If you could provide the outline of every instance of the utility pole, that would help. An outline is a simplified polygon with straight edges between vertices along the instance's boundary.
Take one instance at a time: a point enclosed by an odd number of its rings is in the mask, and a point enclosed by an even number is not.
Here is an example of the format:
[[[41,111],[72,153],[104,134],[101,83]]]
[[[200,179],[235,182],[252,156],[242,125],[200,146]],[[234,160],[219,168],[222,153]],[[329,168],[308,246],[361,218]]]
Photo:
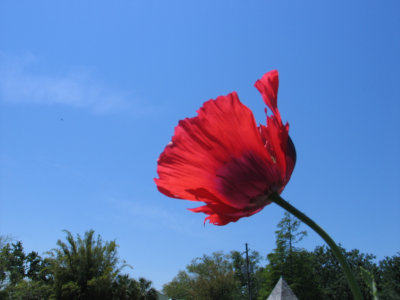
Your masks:
[[[252,297],[250,283],[250,273],[249,264],[248,249],[248,245],[247,243],[245,244],[246,248],[246,263],[247,279],[247,284],[248,288],[249,300],[252,300]]]

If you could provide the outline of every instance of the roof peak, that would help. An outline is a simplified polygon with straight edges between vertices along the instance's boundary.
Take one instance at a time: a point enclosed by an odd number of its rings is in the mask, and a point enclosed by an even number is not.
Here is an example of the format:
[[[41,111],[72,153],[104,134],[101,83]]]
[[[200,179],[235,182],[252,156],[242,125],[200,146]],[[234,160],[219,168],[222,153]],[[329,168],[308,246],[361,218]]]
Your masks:
[[[293,292],[290,287],[283,278],[282,275],[272,291],[267,300],[298,300],[298,299]]]

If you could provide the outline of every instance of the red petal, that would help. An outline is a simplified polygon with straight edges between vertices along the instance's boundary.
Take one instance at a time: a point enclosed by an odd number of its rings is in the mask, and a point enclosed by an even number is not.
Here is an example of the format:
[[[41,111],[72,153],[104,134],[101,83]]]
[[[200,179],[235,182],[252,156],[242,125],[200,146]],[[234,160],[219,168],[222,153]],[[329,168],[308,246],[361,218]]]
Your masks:
[[[248,205],[249,196],[257,196],[261,191],[256,187],[252,186],[258,182],[248,182],[247,194],[237,195],[230,193],[228,198],[226,194],[228,189],[224,188],[226,180],[222,178],[227,176],[224,170],[234,158],[239,158],[250,153],[259,160],[260,165],[264,166],[268,160],[268,155],[264,147],[253,116],[252,112],[238,100],[237,93],[232,93],[226,96],[219,97],[215,100],[207,101],[198,112],[198,116],[180,121],[177,127],[171,144],[166,147],[159,159],[157,171],[160,179],[155,179],[158,189],[167,196],[211,203],[221,202],[226,205],[240,209]],[[236,181],[238,185],[237,189],[246,185],[246,183]],[[265,177],[261,177],[258,181],[263,180],[265,189],[266,185]],[[265,169],[261,175],[266,174]]]
[[[259,208],[255,210],[250,210],[246,211],[233,209],[233,208],[219,204],[207,204],[207,205],[195,208],[189,210],[196,213],[200,213],[201,212],[209,215],[204,221],[205,224],[207,220],[212,224],[221,226],[226,224],[230,222],[235,222],[241,218],[250,216],[260,211],[263,207]]]
[[[264,74],[262,78],[256,81],[255,86],[259,91],[262,95],[263,99],[265,103],[271,110],[281,124],[281,117],[279,112],[277,108],[277,96],[279,84],[278,70],[274,70]]]
[[[280,113],[277,107],[277,95],[279,84],[278,71],[274,70],[267,73],[259,80],[255,84],[255,86],[262,95],[264,101],[271,110],[273,115],[267,118],[267,126],[260,125],[259,129],[264,143],[271,154],[276,160],[280,167],[282,174],[285,174],[284,178],[285,178],[284,182],[285,186],[289,180],[295,164],[296,158],[296,154],[294,146],[288,134],[289,127],[288,123],[284,126],[282,123]]]
[[[287,148],[286,159],[286,163],[287,167],[286,172],[285,185],[289,180],[294,169],[295,163],[296,163],[296,159],[297,157],[295,147],[289,135],[288,139]]]

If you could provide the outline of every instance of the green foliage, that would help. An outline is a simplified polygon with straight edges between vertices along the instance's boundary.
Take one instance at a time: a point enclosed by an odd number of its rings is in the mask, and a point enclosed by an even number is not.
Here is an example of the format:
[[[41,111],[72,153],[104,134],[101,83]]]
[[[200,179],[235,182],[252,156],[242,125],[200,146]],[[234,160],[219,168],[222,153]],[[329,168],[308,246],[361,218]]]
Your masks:
[[[19,281],[23,279],[25,275],[25,254],[23,250],[22,242],[18,242],[11,245],[7,244],[2,250],[1,255],[3,258],[5,269],[8,273],[8,278],[10,285],[16,285]]]
[[[192,287],[195,296],[197,297],[193,299],[219,299],[224,300],[235,299],[238,292],[234,274],[233,268],[228,256],[216,251],[210,256],[205,255],[201,258],[194,259],[187,269],[189,274],[193,274],[194,281]]]
[[[153,300],[157,299],[157,291],[151,287],[152,282],[140,277],[139,281],[120,274],[121,269],[127,265],[121,263],[117,255],[118,246],[115,241],[103,242],[99,235],[94,239],[94,231],[90,230],[82,237],[78,235],[75,240],[70,232],[66,231],[66,242],[59,240],[56,248],[47,253],[51,256],[43,259],[35,251],[25,255],[21,241],[13,244],[7,243],[0,251],[0,299],[14,300],[59,299],[100,299]]]
[[[277,247],[276,252],[280,252],[285,255],[289,253],[289,254],[296,249],[294,245],[301,241],[307,235],[307,231],[299,231],[299,229],[301,222],[296,218],[287,212],[285,212],[283,217],[277,226],[278,230],[275,231],[276,237],[276,243]]]
[[[52,294],[51,287],[49,284],[49,280],[46,267],[46,261],[39,256],[37,252],[32,252],[28,254],[25,254],[22,244],[19,240],[18,242],[12,244],[8,243],[0,250],[0,280],[3,289],[0,293],[0,299],[52,299]]]
[[[41,281],[36,281],[22,280],[13,286],[10,286],[7,290],[7,298],[3,299],[16,300],[31,300],[50,299],[54,299],[53,291],[51,285],[45,283]]]
[[[113,299],[120,299],[122,300],[135,299],[136,295],[139,295],[140,291],[139,289],[138,282],[127,275],[118,275],[113,283]]]
[[[318,285],[322,288],[323,292],[321,299],[352,299],[352,294],[342,270],[333,253],[327,246],[317,246],[313,252],[314,260],[314,272],[315,272]],[[351,268],[361,289],[364,299],[372,299],[369,287],[367,286],[362,278],[360,267],[362,267],[372,274],[377,274],[377,265],[373,262],[376,256],[369,254],[362,254],[359,250],[355,249],[346,252],[344,248],[341,248],[345,257]]]
[[[270,294],[281,276],[284,278],[299,299],[318,300],[338,299],[342,300],[353,299],[350,289],[341,267],[333,253],[327,246],[317,246],[313,252],[297,247],[298,243],[306,236],[306,232],[300,230],[300,222],[286,213],[276,229],[276,248],[267,255],[268,263],[264,268],[260,268],[260,255],[256,252],[249,253],[250,263],[256,267],[250,277],[250,283],[253,299],[265,300]],[[187,266],[185,271],[180,271],[172,281],[164,286],[164,293],[173,298],[189,300],[222,299],[248,299],[247,276],[243,270],[246,265],[244,254],[233,250],[228,256],[219,252],[193,260],[191,264]],[[374,299],[400,299],[400,256],[387,257],[377,265],[374,255],[361,253],[357,248],[350,251],[340,248],[355,276],[365,300]]]
[[[0,235],[0,249],[4,249],[2,248],[4,247],[12,241],[12,237],[9,235]]]
[[[177,276],[174,277],[172,281],[168,283],[163,286],[163,292],[167,295],[172,298],[181,299],[192,299],[194,296],[194,292],[193,288],[195,285],[195,281],[196,279],[191,277],[186,271],[179,271],[177,275]]]
[[[378,300],[378,293],[375,280],[373,274],[367,270],[362,267],[360,267],[361,276],[368,287],[370,289],[372,297],[373,300]]]
[[[269,263],[266,267],[263,273],[263,282],[262,289],[260,292],[259,299],[265,299],[269,295],[281,276],[282,276],[299,299],[320,299],[320,291],[316,281],[315,275],[313,271],[312,256],[310,253],[304,250],[298,250],[290,252],[282,261],[282,255],[279,253],[270,253],[268,256]]]
[[[303,239],[307,235],[307,231],[299,231],[301,222],[286,212],[284,216],[278,224],[278,228],[275,232],[276,236],[276,247],[273,252],[267,255],[269,263],[265,268],[262,274],[262,285],[259,294],[258,299],[263,299],[267,298],[278,281],[281,276],[285,279],[295,294],[301,299],[319,299],[320,292],[318,287],[315,283],[315,276],[313,272],[312,255],[303,249],[294,246]]]
[[[194,259],[191,264],[186,267],[186,271],[180,271],[176,277],[169,283],[164,285],[163,292],[170,297],[178,299],[194,299],[198,300],[219,299],[223,300],[240,299],[247,297],[247,279],[240,273],[245,261],[239,252],[234,251],[229,255],[225,255],[220,252],[214,252],[211,256],[205,255],[203,257]],[[259,261],[259,255],[254,251],[251,255],[251,260],[254,265]],[[256,281],[255,279],[252,281],[255,286]]]
[[[32,280],[46,280],[45,267],[46,261],[41,258],[38,253],[33,251],[27,255],[25,253],[22,244],[19,240],[18,242],[11,244],[6,244],[0,251],[0,283],[4,285],[6,283],[9,285],[14,286],[18,283],[25,278]]]
[[[267,256],[269,263],[265,268],[263,272],[262,288],[259,293],[259,299],[265,299],[270,294],[281,275],[284,278],[299,299],[352,299],[352,295],[346,279],[339,263],[331,250],[325,246],[319,246],[312,252],[310,252],[294,246],[306,235],[306,231],[299,231],[300,222],[286,213],[283,218],[279,223],[276,233],[276,249]],[[345,251],[345,249],[341,248],[346,259],[355,275],[363,294],[364,299],[373,299],[369,288],[362,279],[360,268],[361,266],[377,279],[378,274],[377,267],[374,262],[375,256],[368,254],[364,254],[357,250]]]
[[[382,300],[396,299],[400,299],[400,251],[396,256],[390,257],[385,257],[379,264],[379,270],[378,274],[379,278],[378,283],[379,294],[379,298]]]
[[[150,285],[152,285],[151,281],[146,280],[145,278],[141,278],[137,281],[131,278],[127,275],[118,275],[114,283],[113,292],[113,299],[117,300],[157,300],[157,291]]]
[[[247,264],[245,254],[237,251],[231,251],[230,256],[232,262],[235,275],[234,274],[235,278],[240,285],[241,295],[242,299],[249,299],[249,294],[247,280],[248,282],[247,273]],[[249,256],[249,279],[252,298],[255,299],[258,294],[261,284],[261,276],[262,270],[260,267],[261,255],[256,251],[250,251]]]
[[[136,280],[120,272],[127,265],[118,258],[117,251],[118,246],[115,241],[103,242],[100,236],[94,237],[94,230],[89,230],[82,238],[79,234],[75,239],[67,230],[65,241],[58,240],[56,248],[47,253],[48,257],[43,258],[36,252],[25,253],[21,242],[3,242],[0,252],[0,300],[72,299],[149,300],[157,300],[157,293],[151,282],[143,278]],[[256,251],[249,252],[249,261],[252,268],[249,280],[253,299],[266,299],[282,275],[299,299],[345,299],[352,299],[352,295],[340,266],[331,250],[325,246],[318,246],[311,252],[295,246],[306,235],[306,231],[299,231],[300,222],[286,213],[276,232],[276,247],[273,252],[268,254],[268,263],[264,268],[260,266],[261,257]],[[243,252],[233,251],[229,255],[218,252],[195,259],[169,283],[164,286],[164,292],[170,297],[177,299],[194,300],[224,299],[236,300],[249,298],[247,282],[246,258]],[[385,300],[400,299],[400,256],[387,257],[376,265],[374,255],[362,253],[356,249],[349,251],[341,248],[361,288],[364,299],[378,299]]]
[[[156,300],[157,298],[157,293],[155,289],[151,287],[151,281],[149,281],[143,278],[139,278],[139,294],[137,300]]]
[[[78,234],[76,241],[69,231],[65,231],[67,235],[66,242],[58,240],[57,244],[59,246],[48,253],[51,255],[50,264],[54,278],[55,294],[58,299],[94,299],[100,297],[111,298],[112,283],[119,272],[118,266],[117,247],[115,241],[107,242],[103,243],[99,235],[96,240],[94,238],[94,230],[87,231],[83,238]]]

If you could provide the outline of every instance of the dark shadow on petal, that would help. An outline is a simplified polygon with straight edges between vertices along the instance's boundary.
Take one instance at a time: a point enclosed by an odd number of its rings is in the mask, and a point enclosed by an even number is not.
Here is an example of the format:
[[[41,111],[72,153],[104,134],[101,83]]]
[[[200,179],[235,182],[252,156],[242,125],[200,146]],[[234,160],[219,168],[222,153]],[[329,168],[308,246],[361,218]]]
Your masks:
[[[206,189],[204,188],[198,188],[196,189],[187,189],[186,192],[193,194],[198,200],[203,201],[202,199],[205,199],[217,202],[220,202],[220,199]]]

